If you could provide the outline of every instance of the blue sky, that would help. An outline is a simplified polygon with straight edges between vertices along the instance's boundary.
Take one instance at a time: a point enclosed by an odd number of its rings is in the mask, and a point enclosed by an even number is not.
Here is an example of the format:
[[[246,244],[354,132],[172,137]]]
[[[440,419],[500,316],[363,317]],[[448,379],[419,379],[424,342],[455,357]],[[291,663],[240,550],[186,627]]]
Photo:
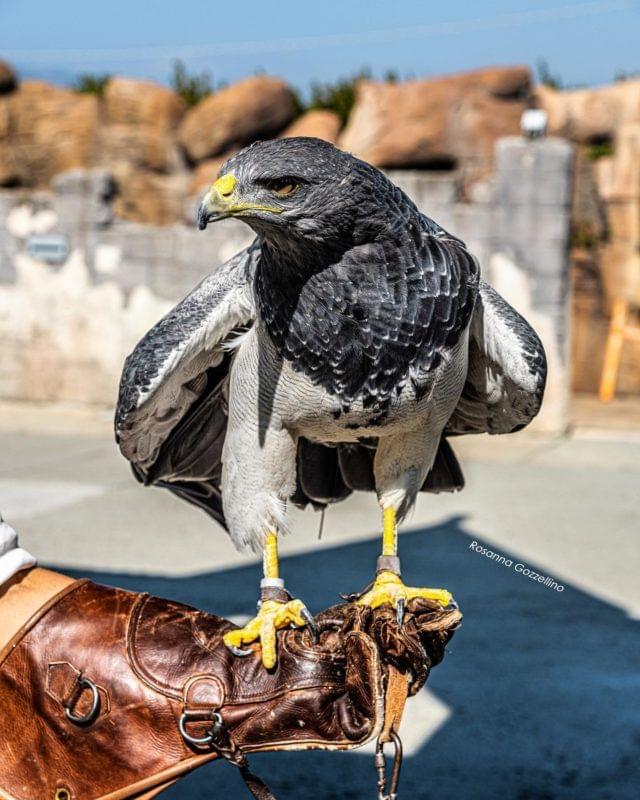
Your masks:
[[[528,63],[533,66],[542,57],[566,84],[592,85],[611,81],[616,73],[640,71],[640,0],[598,0],[589,3],[572,0],[539,0],[522,3],[505,0],[430,2],[415,0],[284,0],[228,2],[181,0],[108,0],[104,3],[70,0],[0,0],[0,55],[15,64],[23,75],[43,77],[58,83],[70,82],[78,72],[116,73],[167,81],[173,59],[180,57],[195,71],[209,70],[216,80],[233,81],[260,70],[281,76],[303,90],[313,80],[331,80],[368,66],[377,76],[392,68],[402,77],[434,75],[490,64]]]

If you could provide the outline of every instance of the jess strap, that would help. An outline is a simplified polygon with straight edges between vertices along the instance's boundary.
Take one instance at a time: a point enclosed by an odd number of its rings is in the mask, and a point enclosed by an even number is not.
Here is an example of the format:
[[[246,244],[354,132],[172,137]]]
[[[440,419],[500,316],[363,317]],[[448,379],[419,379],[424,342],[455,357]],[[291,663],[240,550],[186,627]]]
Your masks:
[[[276,800],[264,783],[249,770],[247,755],[255,751],[299,749],[351,749],[377,738],[378,798],[395,796],[401,753],[398,734],[405,699],[422,687],[431,667],[442,659],[445,646],[462,617],[456,607],[445,609],[422,600],[411,603],[400,628],[392,609],[371,610],[351,603],[335,606],[317,617],[320,634],[317,644],[306,630],[285,630],[278,633],[278,663],[272,671],[263,669],[257,644],[246,658],[232,655],[221,639],[234,626],[228,620],[167,600],[80,581],[70,585],[43,607],[0,653],[0,799],[5,800],[117,800],[151,798],[190,771],[217,757],[236,765],[256,800]],[[386,741],[395,743],[396,766],[387,790],[382,749]]]

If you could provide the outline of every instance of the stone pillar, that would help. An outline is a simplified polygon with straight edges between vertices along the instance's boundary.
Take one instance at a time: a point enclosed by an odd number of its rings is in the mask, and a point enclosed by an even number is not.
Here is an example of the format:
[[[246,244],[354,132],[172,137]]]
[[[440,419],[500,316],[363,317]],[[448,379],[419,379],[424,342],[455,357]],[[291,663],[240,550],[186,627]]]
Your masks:
[[[533,429],[561,433],[567,428],[570,396],[570,365],[569,361],[570,311],[569,258],[570,208],[572,185],[573,149],[567,141],[555,138],[527,139],[509,136],[496,144],[496,235],[494,252],[483,271],[489,282],[535,327],[542,339],[548,356],[549,370],[545,403]]]

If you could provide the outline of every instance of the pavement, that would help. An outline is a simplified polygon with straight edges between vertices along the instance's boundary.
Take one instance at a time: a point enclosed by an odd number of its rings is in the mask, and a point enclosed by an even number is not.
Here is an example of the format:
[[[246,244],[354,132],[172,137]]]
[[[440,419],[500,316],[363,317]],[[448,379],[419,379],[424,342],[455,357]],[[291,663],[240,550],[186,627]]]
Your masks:
[[[427,688],[410,702],[403,732],[407,752],[401,796],[418,800],[585,800],[636,800],[640,783],[640,679],[638,545],[640,522],[640,434],[619,424],[591,428],[584,416],[571,437],[553,439],[521,434],[508,437],[468,437],[453,442],[466,474],[467,486],[459,495],[422,496],[399,541],[406,582],[446,587],[454,593],[465,616],[443,664],[434,671]],[[261,568],[255,558],[235,552],[223,532],[202,514],[162,490],[139,487],[112,442],[110,414],[89,409],[2,403],[0,407],[0,510],[43,564],[136,590],[154,592],[240,620],[251,612]],[[336,602],[338,593],[358,589],[369,581],[379,547],[377,506],[373,498],[360,494],[327,512],[322,538],[318,541],[319,514],[295,514],[294,533],[282,543],[283,569],[289,589],[315,611]],[[251,760],[281,798],[362,798],[376,794],[370,751],[345,754],[299,753],[260,754]],[[165,793],[168,800],[248,796],[233,768],[214,763]]]

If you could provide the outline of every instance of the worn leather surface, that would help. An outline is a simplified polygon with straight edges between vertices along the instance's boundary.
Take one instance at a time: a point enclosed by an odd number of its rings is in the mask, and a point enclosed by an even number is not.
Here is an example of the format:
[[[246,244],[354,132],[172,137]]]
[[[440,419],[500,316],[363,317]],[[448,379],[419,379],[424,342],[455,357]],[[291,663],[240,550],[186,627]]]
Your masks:
[[[188,734],[197,737],[207,734],[212,722],[203,718],[219,711],[234,747],[243,753],[259,750],[319,748],[348,750],[380,734],[384,726],[385,697],[389,668],[406,676],[409,692],[415,692],[425,681],[430,668],[442,658],[444,647],[461,617],[457,609],[444,610],[420,600],[410,606],[401,631],[391,609],[372,610],[351,604],[339,605],[318,616],[320,643],[314,643],[306,630],[279,631],[277,667],[270,671],[263,669],[257,644],[251,656],[236,658],[222,643],[222,634],[234,626],[229,621],[170,601],[79,581],[63,590],[0,654],[0,796],[5,800],[114,800],[147,795],[217,755],[210,747],[187,744],[177,725],[183,711],[189,713]],[[98,688],[99,711],[87,725],[68,720],[65,705],[78,717],[90,712],[93,692],[81,683],[84,676]]]

